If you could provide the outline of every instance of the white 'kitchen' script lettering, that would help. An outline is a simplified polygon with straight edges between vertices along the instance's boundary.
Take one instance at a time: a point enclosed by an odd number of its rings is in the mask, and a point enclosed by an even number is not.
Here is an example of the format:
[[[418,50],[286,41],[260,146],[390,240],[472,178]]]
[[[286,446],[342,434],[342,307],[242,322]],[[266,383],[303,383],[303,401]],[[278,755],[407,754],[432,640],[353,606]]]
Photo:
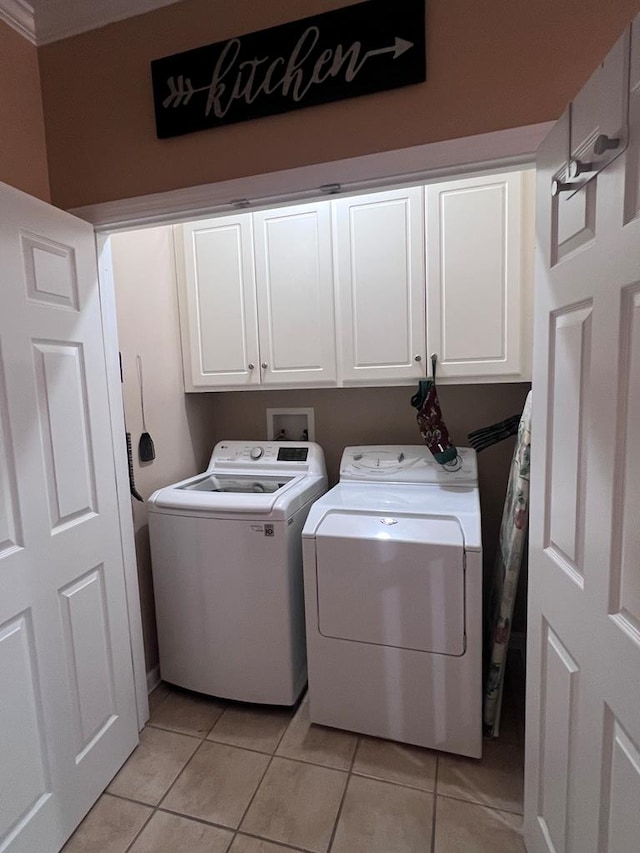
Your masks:
[[[334,48],[325,48],[314,58],[314,52],[320,38],[320,28],[311,25],[300,36],[289,57],[257,58],[237,62],[243,45],[239,38],[228,40],[217,59],[210,84],[195,89],[188,78],[178,77],[177,81],[172,77],[167,81],[170,93],[163,103],[164,108],[188,103],[194,93],[207,92],[205,115],[213,114],[218,118],[224,118],[234,103],[241,100],[249,106],[261,95],[271,95],[279,92],[297,103],[302,101],[312,87],[343,74],[346,82],[353,82],[370,56],[391,53],[395,59],[414,45],[410,42],[396,37],[393,45],[362,53],[362,43],[356,40],[346,50],[340,43]]]

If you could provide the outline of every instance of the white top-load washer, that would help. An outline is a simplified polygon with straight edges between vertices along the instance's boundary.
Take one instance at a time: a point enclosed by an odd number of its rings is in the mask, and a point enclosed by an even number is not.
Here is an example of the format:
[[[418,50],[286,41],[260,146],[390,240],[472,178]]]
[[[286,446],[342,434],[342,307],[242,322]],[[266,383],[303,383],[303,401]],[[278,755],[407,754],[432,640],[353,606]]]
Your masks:
[[[303,548],[310,711],[312,722],[474,757],[481,756],[482,640],[482,568],[481,531],[476,456],[472,449],[460,448],[458,462],[448,469],[437,464],[425,446],[346,447],[342,457],[339,484],[314,503],[303,530]]]
[[[312,502],[327,490],[327,479],[322,449],[315,443],[222,441],[215,446],[206,472],[155,492],[149,500],[149,523],[161,675],[164,680],[201,693],[249,702],[288,705],[295,703],[306,682],[301,532]]]

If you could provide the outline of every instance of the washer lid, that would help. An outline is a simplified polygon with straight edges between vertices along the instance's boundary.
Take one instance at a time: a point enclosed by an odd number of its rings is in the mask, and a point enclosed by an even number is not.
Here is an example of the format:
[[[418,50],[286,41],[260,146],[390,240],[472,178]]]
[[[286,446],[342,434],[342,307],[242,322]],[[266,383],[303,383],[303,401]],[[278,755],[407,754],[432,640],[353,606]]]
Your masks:
[[[318,631],[325,637],[454,656],[462,655],[465,650],[464,560],[463,536],[458,520],[433,517],[356,512],[328,512],[316,532],[316,576],[318,603]]]
[[[294,477],[263,476],[257,473],[253,475],[243,475],[217,474],[213,472],[201,476],[195,480],[177,487],[178,490],[235,494],[272,494],[284,488]]]
[[[148,500],[149,511],[205,515],[211,517],[241,517],[249,514],[257,516],[268,516],[273,519],[287,518],[307,502],[327,490],[325,476],[302,475],[250,474],[229,473],[221,474],[209,471],[154,492]]]

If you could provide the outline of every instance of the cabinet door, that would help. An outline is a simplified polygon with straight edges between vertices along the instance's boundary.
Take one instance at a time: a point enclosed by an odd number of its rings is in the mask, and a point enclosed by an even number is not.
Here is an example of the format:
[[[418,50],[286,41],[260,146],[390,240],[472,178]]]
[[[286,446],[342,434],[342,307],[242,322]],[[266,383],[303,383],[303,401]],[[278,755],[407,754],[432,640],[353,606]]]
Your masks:
[[[336,366],[333,273],[330,210],[329,201],[256,213],[253,218],[262,381],[264,385],[305,384],[336,384]]]
[[[530,312],[525,312],[527,294],[523,292],[523,282],[530,282],[531,253],[526,249],[527,271],[523,278],[523,236],[530,245],[533,241],[533,228],[522,229],[522,173],[508,173],[435,184],[426,187],[427,279],[427,342],[429,351],[438,354],[438,377],[496,380],[499,376],[513,381],[525,378],[529,359],[523,339],[522,324],[530,324]]]
[[[227,386],[251,386],[260,384],[255,278],[252,247],[252,225],[250,213],[191,223],[176,228],[177,267],[183,278],[180,286],[185,390],[197,390]]]
[[[394,381],[420,378],[425,372],[425,285],[422,187],[338,200],[334,205],[340,316],[342,373],[345,383]]]

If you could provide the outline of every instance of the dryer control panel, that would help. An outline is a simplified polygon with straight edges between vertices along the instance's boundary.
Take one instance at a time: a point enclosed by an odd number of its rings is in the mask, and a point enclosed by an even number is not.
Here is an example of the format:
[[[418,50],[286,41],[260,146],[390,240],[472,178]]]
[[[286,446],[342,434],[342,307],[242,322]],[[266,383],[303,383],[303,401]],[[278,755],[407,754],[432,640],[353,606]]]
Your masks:
[[[477,486],[477,462],[475,450],[468,448],[458,448],[458,457],[455,462],[444,466],[437,463],[428,449],[423,445],[383,445],[346,447],[341,460],[340,481],[356,480],[361,481],[430,484],[438,485]]]

